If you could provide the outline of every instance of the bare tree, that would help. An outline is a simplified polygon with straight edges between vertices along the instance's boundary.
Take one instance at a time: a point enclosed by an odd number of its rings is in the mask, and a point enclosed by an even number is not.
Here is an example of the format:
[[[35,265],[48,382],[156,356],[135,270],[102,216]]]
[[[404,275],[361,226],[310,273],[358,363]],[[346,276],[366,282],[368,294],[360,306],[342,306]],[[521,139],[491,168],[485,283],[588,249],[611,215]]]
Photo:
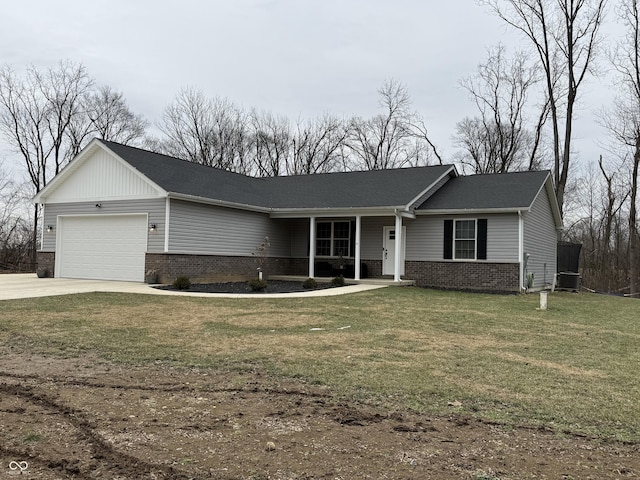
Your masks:
[[[166,137],[159,142],[160,149],[165,153],[197,163],[233,171],[245,172],[247,168],[244,156],[246,152],[246,116],[243,111],[227,99],[219,98],[207,99],[202,92],[191,88],[185,88],[179,92],[174,101],[165,109],[159,127]]]
[[[542,127],[547,118],[548,108],[542,108],[543,114],[538,116],[538,122],[532,133],[526,126],[526,110],[529,91],[539,80],[534,63],[530,64],[525,54],[519,51],[510,61],[506,58],[505,46],[499,45],[490,51],[486,62],[479,65],[476,74],[461,81],[461,86],[468,91],[478,110],[480,116],[473,118],[465,118],[456,125],[455,143],[463,149],[461,153],[461,162],[471,167],[474,173],[503,173],[516,170],[531,170],[538,167],[540,162],[539,151]]]
[[[259,177],[277,176],[282,174],[291,154],[292,142],[291,128],[288,119],[284,117],[277,117],[268,112],[260,112],[253,110],[250,116],[251,134],[252,164],[254,173]]]
[[[24,78],[20,78],[6,65],[0,71],[0,131],[15,151],[22,158],[35,194],[45,187],[48,181],[61,167],[62,130],[65,126],[69,113],[75,110],[75,96],[66,92],[68,66],[61,65],[62,73],[57,74],[51,71],[45,76],[33,68],[29,69]],[[35,265],[38,224],[38,205],[34,205],[34,228],[32,234],[32,261]],[[47,78],[52,80],[52,85],[47,84]],[[58,105],[51,103],[60,101]]]
[[[31,66],[23,76],[18,75],[7,66],[0,67],[0,133],[20,157],[28,175],[34,194],[38,193],[79,150],[90,133],[99,132],[102,126],[101,136],[108,135],[113,140],[122,140],[117,131],[110,127],[116,124],[110,120],[105,122],[106,115],[114,113],[116,118],[122,118],[122,111],[115,112],[116,106],[124,104],[121,95],[111,95],[113,102],[103,105],[100,116],[90,117],[97,104],[94,100],[100,97],[100,92],[93,92],[93,82],[82,65],[62,61],[57,67],[41,71]],[[33,214],[32,260],[35,264],[39,216],[37,204]],[[110,94],[108,89],[101,92]]]
[[[91,138],[95,137],[128,145],[141,141],[144,136],[147,123],[141,116],[137,115],[130,110],[122,93],[115,91],[110,86],[103,86],[91,92],[86,96],[80,115],[75,116],[70,123],[66,133],[69,141],[69,145],[66,154],[69,159],[75,157]]]
[[[521,33],[528,39],[539,61],[543,74],[552,123],[554,158],[554,176],[556,192],[561,211],[563,207],[571,157],[571,143],[573,132],[574,110],[581,84],[590,71],[594,60],[605,9],[606,0],[481,0],[482,4],[488,5],[501,19]]]
[[[19,270],[23,264],[30,264],[31,244],[31,227],[24,215],[22,215],[26,203],[22,185],[17,184],[3,167],[0,162],[0,269]]]
[[[612,107],[603,114],[603,121],[617,143],[624,148],[630,164],[629,171],[629,215],[628,219],[629,235],[630,294],[634,295],[638,294],[640,249],[640,240],[637,225],[637,206],[638,172],[640,164],[640,23],[639,0],[623,0],[620,4],[618,14],[621,23],[625,29],[625,36],[618,44],[610,59],[619,76],[619,82],[620,92]]]
[[[351,121],[350,135],[347,140],[347,145],[354,157],[352,168],[356,169],[363,168],[369,170],[383,169],[422,165],[429,163],[431,155],[435,150],[433,143],[427,140],[426,129],[419,115],[411,111],[411,99],[405,86],[394,80],[387,80],[379,90],[379,102],[383,112],[369,119],[355,118]],[[422,130],[416,126],[423,126]]]
[[[342,119],[326,114],[316,119],[306,122],[298,121],[292,140],[292,154],[287,164],[287,175],[302,174],[325,173],[338,170],[343,166],[343,146],[349,134],[348,127]]]
[[[75,64],[64,60],[57,69],[50,68],[43,73],[33,68],[29,70],[34,79],[40,94],[44,100],[48,111],[45,117],[52,148],[51,152],[54,170],[53,175],[58,174],[63,165],[71,158],[65,154],[66,147],[65,143],[70,126],[83,112],[86,105],[89,92],[93,85],[93,81],[82,64]]]

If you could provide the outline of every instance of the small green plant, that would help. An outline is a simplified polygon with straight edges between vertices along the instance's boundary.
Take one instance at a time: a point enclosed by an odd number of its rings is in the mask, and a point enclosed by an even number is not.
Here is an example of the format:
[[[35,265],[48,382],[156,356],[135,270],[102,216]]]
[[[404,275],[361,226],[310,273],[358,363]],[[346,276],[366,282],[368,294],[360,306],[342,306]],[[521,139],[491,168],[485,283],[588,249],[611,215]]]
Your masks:
[[[309,278],[305,280],[302,285],[304,289],[313,289],[317,288],[318,284],[316,280],[312,278]]]
[[[31,432],[26,435],[23,440],[24,443],[36,443],[42,441],[44,437],[40,434]]]
[[[342,275],[338,275],[332,279],[331,284],[335,287],[340,287],[345,285],[345,280],[343,276]]]
[[[184,276],[180,276],[173,281],[173,285],[176,289],[181,290],[187,290],[191,287],[191,283],[188,277]]]
[[[258,278],[253,278],[248,282],[249,288],[250,286],[251,291],[257,292],[261,292],[265,290],[266,289],[268,284],[265,280]]]

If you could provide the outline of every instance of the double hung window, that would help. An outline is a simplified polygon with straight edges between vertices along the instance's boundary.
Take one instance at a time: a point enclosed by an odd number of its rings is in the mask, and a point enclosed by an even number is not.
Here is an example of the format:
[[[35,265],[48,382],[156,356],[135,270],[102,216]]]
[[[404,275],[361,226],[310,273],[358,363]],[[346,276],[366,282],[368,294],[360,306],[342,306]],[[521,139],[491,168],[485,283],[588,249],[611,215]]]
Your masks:
[[[351,243],[351,225],[349,221],[321,221],[316,223],[316,255],[330,257],[351,257],[350,247]]]

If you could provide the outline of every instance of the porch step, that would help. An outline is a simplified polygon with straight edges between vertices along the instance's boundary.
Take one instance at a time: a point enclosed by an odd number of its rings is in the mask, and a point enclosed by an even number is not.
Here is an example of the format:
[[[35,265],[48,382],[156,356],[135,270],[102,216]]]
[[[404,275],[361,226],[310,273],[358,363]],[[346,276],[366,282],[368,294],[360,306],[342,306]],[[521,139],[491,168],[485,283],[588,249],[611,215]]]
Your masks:
[[[345,278],[345,284],[383,285],[396,286],[411,286],[415,285],[415,281],[413,280],[404,279],[399,282],[393,282],[393,276],[385,276],[383,277],[369,278],[357,280]],[[284,275],[271,275],[267,279],[286,281],[291,281],[302,282],[309,277],[304,276]],[[315,281],[327,283],[332,281],[332,277],[315,277]]]

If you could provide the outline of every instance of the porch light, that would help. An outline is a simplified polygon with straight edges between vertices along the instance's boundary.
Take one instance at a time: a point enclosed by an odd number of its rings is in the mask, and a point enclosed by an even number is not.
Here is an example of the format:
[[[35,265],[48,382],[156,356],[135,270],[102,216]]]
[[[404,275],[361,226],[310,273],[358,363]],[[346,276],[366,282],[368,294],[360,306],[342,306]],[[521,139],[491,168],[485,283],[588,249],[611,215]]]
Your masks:
[[[158,226],[154,223],[150,223],[152,224],[149,224],[149,231],[153,233],[154,232],[156,231],[157,227]]]
[[[47,225],[46,230],[49,234],[50,233],[53,231],[54,227],[51,225]]]

